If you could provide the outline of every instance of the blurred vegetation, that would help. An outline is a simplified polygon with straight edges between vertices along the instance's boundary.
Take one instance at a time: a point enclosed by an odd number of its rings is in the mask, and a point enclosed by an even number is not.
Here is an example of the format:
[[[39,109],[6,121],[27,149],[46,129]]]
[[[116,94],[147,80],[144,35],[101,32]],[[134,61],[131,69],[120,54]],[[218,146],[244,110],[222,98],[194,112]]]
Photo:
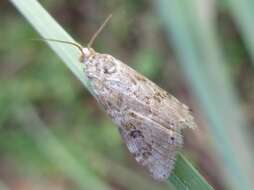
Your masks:
[[[45,44],[32,41],[29,39],[40,38],[34,30],[9,2],[1,1],[0,6],[1,10],[0,15],[1,26],[0,33],[0,144],[0,189],[14,190],[47,189],[99,189],[170,189],[166,184],[154,182],[142,168],[137,165],[125,147],[116,128],[99,107],[94,99],[90,94],[51,50]],[[76,40],[85,45],[107,15],[113,12],[113,18],[111,22],[97,39],[94,47],[97,51],[111,54],[133,67],[190,106],[194,111],[199,127],[196,131],[185,130],[185,140],[184,153],[188,156],[210,184],[216,189],[226,189],[228,185],[223,178],[224,170],[217,162],[218,158],[214,152],[213,141],[206,129],[208,123],[199,108],[199,99],[191,97],[193,89],[186,74],[177,62],[174,39],[168,43],[162,20],[158,18],[157,10],[151,1],[138,0],[120,1],[113,0],[105,1],[93,0],[75,1],[60,1],[52,0],[40,2],[50,13]],[[230,13],[228,3],[224,1],[216,6],[217,12],[216,19],[220,42],[223,46],[226,60],[224,64],[227,73],[231,76],[230,82],[240,98],[241,107],[250,124],[254,124],[254,72],[250,57],[245,44],[246,36],[242,35]]]

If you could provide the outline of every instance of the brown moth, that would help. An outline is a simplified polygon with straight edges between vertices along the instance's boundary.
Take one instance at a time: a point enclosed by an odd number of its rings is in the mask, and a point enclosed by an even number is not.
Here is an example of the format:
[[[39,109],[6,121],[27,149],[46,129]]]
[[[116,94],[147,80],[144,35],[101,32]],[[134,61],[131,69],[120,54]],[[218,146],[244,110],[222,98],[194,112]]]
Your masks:
[[[80,60],[86,76],[93,90],[93,94],[98,102],[105,110],[114,123],[117,125],[121,135],[129,150],[134,156],[137,162],[149,169],[154,179],[162,181],[169,177],[173,167],[177,150],[182,146],[183,142],[181,131],[184,127],[195,128],[196,125],[188,107],[154,83],[119,60],[110,55],[96,52],[91,46],[94,40],[111,16],[109,16],[93,37],[87,47],[84,48],[78,44],[70,42],[64,42],[72,44],[78,47],[82,53]],[[53,41],[63,42],[59,40],[50,40]]]

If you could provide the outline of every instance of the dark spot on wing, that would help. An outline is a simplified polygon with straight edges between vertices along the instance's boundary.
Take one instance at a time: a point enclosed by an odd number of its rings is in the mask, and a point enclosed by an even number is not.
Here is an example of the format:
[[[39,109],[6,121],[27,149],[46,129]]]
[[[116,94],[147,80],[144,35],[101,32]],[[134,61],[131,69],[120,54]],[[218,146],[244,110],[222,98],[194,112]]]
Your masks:
[[[136,128],[134,124],[129,122],[130,123],[128,123],[124,125],[126,130],[128,131],[133,130],[137,129]]]
[[[145,96],[144,99],[144,100],[146,104],[150,104],[150,97],[149,96]]]
[[[147,151],[143,152],[142,151],[142,155],[144,159],[148,159],[152,154],[151,152]]]
[[[154,95],[154,97],[153,97],[157,102],[161,103],[161,98],[158,96]]]
[[[140,137],[143,138],[144,138],[144,137],[141,131],[139,130],[134,130],[130,132],[130,136],[135,139]]]
[[[152,154],[152,145],[150,144],[146,144],[143,148],[142,146],[141,153],[144,159],[148,159]]]
[[[137,118],[137,116],[134,112],[130,112],[129,115],[130,117]]]
[[[169,144],[173,145],[177,143],[176,141],[177,141],[176,137],[175,136],[171,136],[168,141]]]
[[[158,91],[154,93],[153,98],[160,103],[163,101],[161,100],[168,98],[168,96],[167,92],[166,92],[163,90],[159,91]]]
[[[162,91],[159,93],[162,98],[168,98],[169,97],[167,92],[163,90],[164,91]]]
[[[117,106],[120,107],[121,107],[123,103],[123,99],[122,96],[118,96],[117,101]]]
[[[136,96],[134,97],[138,97],[136,91],[133,92],[133,94]]]

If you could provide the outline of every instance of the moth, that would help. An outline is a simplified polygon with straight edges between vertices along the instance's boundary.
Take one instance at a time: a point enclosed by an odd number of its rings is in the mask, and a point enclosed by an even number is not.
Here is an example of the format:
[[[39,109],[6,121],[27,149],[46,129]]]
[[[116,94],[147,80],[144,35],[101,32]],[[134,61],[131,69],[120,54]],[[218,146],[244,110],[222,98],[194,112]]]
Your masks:
[[[196,129],[196,125],[188,107],[176,99],[176,98],[136,71],[111,55],[98,53],[91,46],[96,37],[111,17],[111,14],[104,22],[89,42],[88,46],[84,48],[80,45],[72,42],[67,42],[59,40],[45,39],[48,40],[72,44],[79,48],[81,55],[80,59],[85,75],[93,90],[93,94],[97,101],[105,110],[108,115],[117,126],[122,137],[127,147],[138,163],[147,168],[150,172],[154,179],[162,181],[168,178],[173,168],[177,151],[183,145],[183,139],[181,134],[181,130],[187,127]]]

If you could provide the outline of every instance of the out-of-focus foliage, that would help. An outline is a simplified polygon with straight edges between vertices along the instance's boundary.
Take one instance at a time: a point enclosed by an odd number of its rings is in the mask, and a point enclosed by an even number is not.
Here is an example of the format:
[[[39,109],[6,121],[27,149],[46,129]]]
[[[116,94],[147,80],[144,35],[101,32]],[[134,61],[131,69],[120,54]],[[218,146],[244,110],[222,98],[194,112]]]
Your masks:
[[[169,189],[163,185],[152,181],[142,169],[134,161],[123,144],[116,128],[100,109],[91,95],[45,44],[29,40],[36,38],[40,38],[37,34],[25,20],[9,3],[2,1],[0,5],[0,19],[1,23],[0,34],[0,173],[0,188],[17,190],[24,189],[77,189],[77,183],[82,184],[82,179],[72,179],[67,166],[72,164],[80,168],[72,172],[86,172],[87,178],[84,177],[84,183],[93,185],[92,181],[87,183],[86,179],[95,180],[98,185],[98,189]],[[138,70],[164,88],[192,107],[195,113],[199,128],[196,132],[185,130],[185,151],[199,170],[215,189],[224,189],[226,185],[219,174],[221,170],[216,164],[209,136],[205,129],[205,123],[202,115],[189,93],[191,86],[187,85],[186,78],[175,60],[175,52],[171,50],[173,45],[167,42],[161,22],[151,2],[139,0],[119,1],[114,0],[104,1],[55,1],[41,2],[63,27],[82,44],[86,44],[92,35],[107,15],[113,12],[113,19],[98,38],[94,46],[97,51],[111,54]],[[253,121],[254,115],[254,75],[251,64],[240,34],[228,12],[224,4],[220,4],[218,16],[220,37],[223,43],[228,61],[226,69],[233,76],[232,82],[239,93],[244,108],[248,117]],[[36,125],[44,126],[50,130],[50,137],[58,139],[56,143],[44,137],[49,133],[37,130]],[[46,143],[52,143],[52,150],[47,150],[50,154],[41,151],[44,144],[43,139]],[[62,169],[62,158],[73,163],[66,163],[67,169]],[[62,147],[66,147],[67,152],[62,152]],[[43,146],[38,148],[38,142]],[[32,106],[32,110],[26,106]]]

